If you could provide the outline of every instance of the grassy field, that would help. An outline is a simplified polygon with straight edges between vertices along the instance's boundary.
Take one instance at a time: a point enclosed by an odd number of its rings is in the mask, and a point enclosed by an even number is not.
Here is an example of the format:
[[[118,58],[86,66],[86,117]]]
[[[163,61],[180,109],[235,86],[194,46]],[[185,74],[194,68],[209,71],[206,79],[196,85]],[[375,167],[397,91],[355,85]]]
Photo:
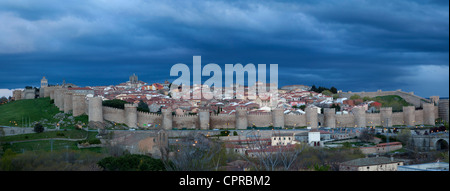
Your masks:
[[[32,121],[38,121],[42,119],[46,119],[50,122],[56,122],[58,121],[52,117],[56,114],[61,112],[59,110],[53,103],[52,105],[50,98],[38,98],[40,99],[20,100],[11,102],[6,104],[0,105],[0,125],[15,126],[23,127],[27,125],[21,123],[24,119]]]
[[[370,100],[378,102],[382,104],[382,107],[392,107],[393,112],[397,111],[401,111],[403,110],[403,106],[409,106],[413,105],[409,103],[405,100],[399,96],[395,95],[390,95],[386,96],[378,96],[370,99]]]
[[[37,122],[41,121],[41,124],[48,128],[54,128],[58,122],[63,121],[63,123],[59,125],[61,129],[74,129],[75,124],[84,124],[84,127],[88,122],[88,116],[84,115],[73,117],[73,120],[69,120],[73,116],[70,114],[65,114],[58,109],[49,98],[37,98],[39,99],[22,100],[14,101],[6,104],[0,105],[0,125],[10,126],[25,127],[33,127],[33,125],[28,125],[33,122]],[[55,118],[58,113],[59,116]]]
[[[81,139],[85,138],[88,133],[89,133],[88,139],[94,139],[97,134],[97,132],[89,132],[82,130],[69,130],[65,131],[48,131],[40,133],[24,134],[10,136],[0,137],[0,141],[2,142],[21,141],[34,140],[38,139],[55,138],[60,138],[77,139]]]
[[[71,150],[82,150],[91,151],[95,152],[100,153],[104,152],[104,148],[96,148],[78,149],[77,145],[78,141],[62,140],[40,140],[38,139],[61,138],[80,139],[85,138],[88,133],[88,140],[96,139],[97,132],[89,132],[82,130],[68,130],[66,131],[51,131],[40,133],[27,134],[17,135],[12,136],[0,137],[0,142],[2,142],[3,150],[10,149],[17,153],[21,153],[25,151],[46,151]],[[16,141],[27,141],[23,142],[10,143]]]

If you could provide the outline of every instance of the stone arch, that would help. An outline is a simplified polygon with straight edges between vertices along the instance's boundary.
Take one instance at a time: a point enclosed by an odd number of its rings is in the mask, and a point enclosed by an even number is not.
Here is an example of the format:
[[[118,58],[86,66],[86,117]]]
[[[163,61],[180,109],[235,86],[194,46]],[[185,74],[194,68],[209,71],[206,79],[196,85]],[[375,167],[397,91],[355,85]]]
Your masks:
[[[447,140],[444,139],[440,139],[435,142],[435,146],[436,150],[447,150],[449,149],[449,145]]]

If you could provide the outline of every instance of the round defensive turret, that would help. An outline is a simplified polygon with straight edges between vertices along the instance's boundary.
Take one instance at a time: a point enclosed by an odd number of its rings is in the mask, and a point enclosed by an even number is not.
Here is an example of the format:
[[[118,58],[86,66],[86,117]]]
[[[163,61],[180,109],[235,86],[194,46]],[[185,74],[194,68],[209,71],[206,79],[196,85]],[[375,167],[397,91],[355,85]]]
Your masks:
[[[235,114],[236,116],[236,129],[247,129],[248,125],[247,110],[246,108],[237,107],[236,110]]]
[[[316,108],[311,107],[307,107],[306,109],[305,107],[306,117],[306,123],[308,127],[314,128],[318,128],[318,113]]]
[[[210,114],[209,110],[205,109],[199,109],[199,119],[200,129],[203,130],[209,130],[210,118]]]
[[[92,97],[90,98],[89,99],[89,122],[103,122],[103,113],[102,98],[100,97]]]
[[[423,103],[423,121],[424,125],[435,125],[435,107],[433,103]]]
[[[366,127],[366,118],[365,111],[364,107],[358,106],[357,106],[352,109],[352,113],[354,114],[355,124],[356,127]]]
[[[324,124],[326,127],[335,128],[336,126],[335,109],[336,108],[324,108]]]
[[[137,104],[126,104],[124,105],[125,117],[125,122],[128,127],[132,128],[136,128],[137,126]]]
[[[392,116],[392,107],[381,107],[380,110],[380,115],[381,125],[384,127],[392,127],[393,123]]]
[[[72,113],[74,117],[79,116],[85,113],[85,95],[81,94],[73,94],[72,97],[72,102],[73,104],[72,109]]]
[[[71,113],[73,109],[73,105],[72,94],[74,93],[70,92],[66,92],[68,91],[64,92],[64,113]]]
[[[279,127],[284,128],[284,110],[281,108],[274,108],[276,109],[272,110],[272,116],[273,126],[275,127]]]
[[[415,107],[413,106],[404,106],[403,109],[403,120],[405,125],[410,126],[414,126],[415,124]]]
[[[163,108],[161,109],[162,115],[162,128],[166,130],[171,130],[173,125],[173,120],[172,109],[170,108]]]
[[[65,95],[64,97],[66,91],[68,90],[64,88],[60,88],[55,90],[55,102],[54,100],[55,105],[59,108],[60,111],[64,111],[64,99]]]

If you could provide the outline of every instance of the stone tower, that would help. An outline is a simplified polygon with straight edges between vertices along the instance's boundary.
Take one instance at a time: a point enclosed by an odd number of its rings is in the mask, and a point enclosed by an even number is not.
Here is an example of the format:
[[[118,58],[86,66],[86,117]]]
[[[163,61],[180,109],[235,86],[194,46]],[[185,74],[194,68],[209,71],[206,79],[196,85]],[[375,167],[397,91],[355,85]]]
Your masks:
[[[173,119],[172,110],[171,108],[163,108],[161,109],[162,115],[162,128],[166,130],[172,130],[173,123]]]
[[[441,117],[444,121],[449,122],[449,99],[442,99],[440,101],[439,99],[438,111],[438,115],[440,119]]]
[[[380,115],[381,125],[384,127],[392,127],[392,111],[392,107],[381,107],[380,110]]]
[[[235,114],[236,124],[236,129],[247,129],[248,125],[247,110],[246,108],[237,107],[236,110]]]
[[[89,122],[98,122],[103,123],[103,113],[102,98],[100,97],[92,97],[90,98],[89,99],[89,115],[88,113],[89,118]]]
[[[413,106],[403,106],[403,120],[405,125],[410,126],[414,126],[415,124],[415,107]]]
[[[132,128],[136,128],[137,126],[137,104],[125,104],[124,106],[125,118],[125,122],[128,127]]]
[[[64,94],[64,113],[71,113],[73,109],[73,105],[72,94],[74,93],[66,91]]]
[[[272,110],[272,116],[273,126],[275,127],[279,127],[284,128],[284,112],[283,108],[280,108],[278,107]]]
[[[63,88],[55,90],[55,104],[59,109],[60,111],[64,111],[64,96],[66,89]]]
[[[318,128],[318,113],[316,108],[311,107],[307,107],[305,108],[306,112],[306,125],[309,127],[314,128]]]
[[[73,94],[72,97],[72,102],[73,104],[72,109],[72,113],[74,117],[79,116],[85,113],[85,95],[81,94]]]
[[[355,126],[358,127],[365,127],[367,126],[366,121],[366,116],[364,107],[358,106],[357,106],[352,109],[352,112],[354,116],[355,122]]]
[[[45,75],[41,80],[41,87],[40,85],[41,88],[48,87],[48,81],[45,77]]]
[[[198,118],[199,116],[199,121],[200,129],[203,130],[209,130],[210,118],[210,113],[208,109],[199,109],[199,113]]]
[[[14,90],[13,93],[14,100],[21,100],[22,90]]]
[[[423,103],[423,124],[428,125],[435,125],[435,108],[434,103]]]
[[[430,96],[430,99],[433,104],[438,105],[439,103],[440,97],[438,96]]]
[[[324,121],[324,125],[327,127],[334,128],[336,127],[335,108],[324,108],[324,114],[325,118]]]

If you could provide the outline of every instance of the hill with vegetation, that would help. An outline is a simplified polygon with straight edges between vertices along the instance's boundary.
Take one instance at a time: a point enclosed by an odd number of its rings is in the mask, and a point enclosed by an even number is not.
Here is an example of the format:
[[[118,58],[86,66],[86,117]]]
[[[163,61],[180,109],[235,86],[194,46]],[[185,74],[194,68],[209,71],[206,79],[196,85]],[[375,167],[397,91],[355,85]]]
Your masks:
[[[58,124],[62,128],[72,129],[76,126],[85,126],[88,122],[88,115],[83,115],[74,117],[70,114],[65,114],[61,111],[53,104],[53,100],[50,100],[50,98],[40,98],[36,99],[20,100],[10,102],[6,104],[0,105],[0,125],[16,127],[33,127],[35,123],[40,123],[44,126],[50,128],[55,128]]]
[[[399,112],[403,111],[403,106],[414,106],[401,97],[397,95],[375,96],[377,97],[364,97],[362,98],[358,95],[354,95],[349,98],[353,100],[357,99],[361,99],[364,101],[374,101],[380,103],[381,103],[381,107],[392,107],[392,111],[395,112]]]

